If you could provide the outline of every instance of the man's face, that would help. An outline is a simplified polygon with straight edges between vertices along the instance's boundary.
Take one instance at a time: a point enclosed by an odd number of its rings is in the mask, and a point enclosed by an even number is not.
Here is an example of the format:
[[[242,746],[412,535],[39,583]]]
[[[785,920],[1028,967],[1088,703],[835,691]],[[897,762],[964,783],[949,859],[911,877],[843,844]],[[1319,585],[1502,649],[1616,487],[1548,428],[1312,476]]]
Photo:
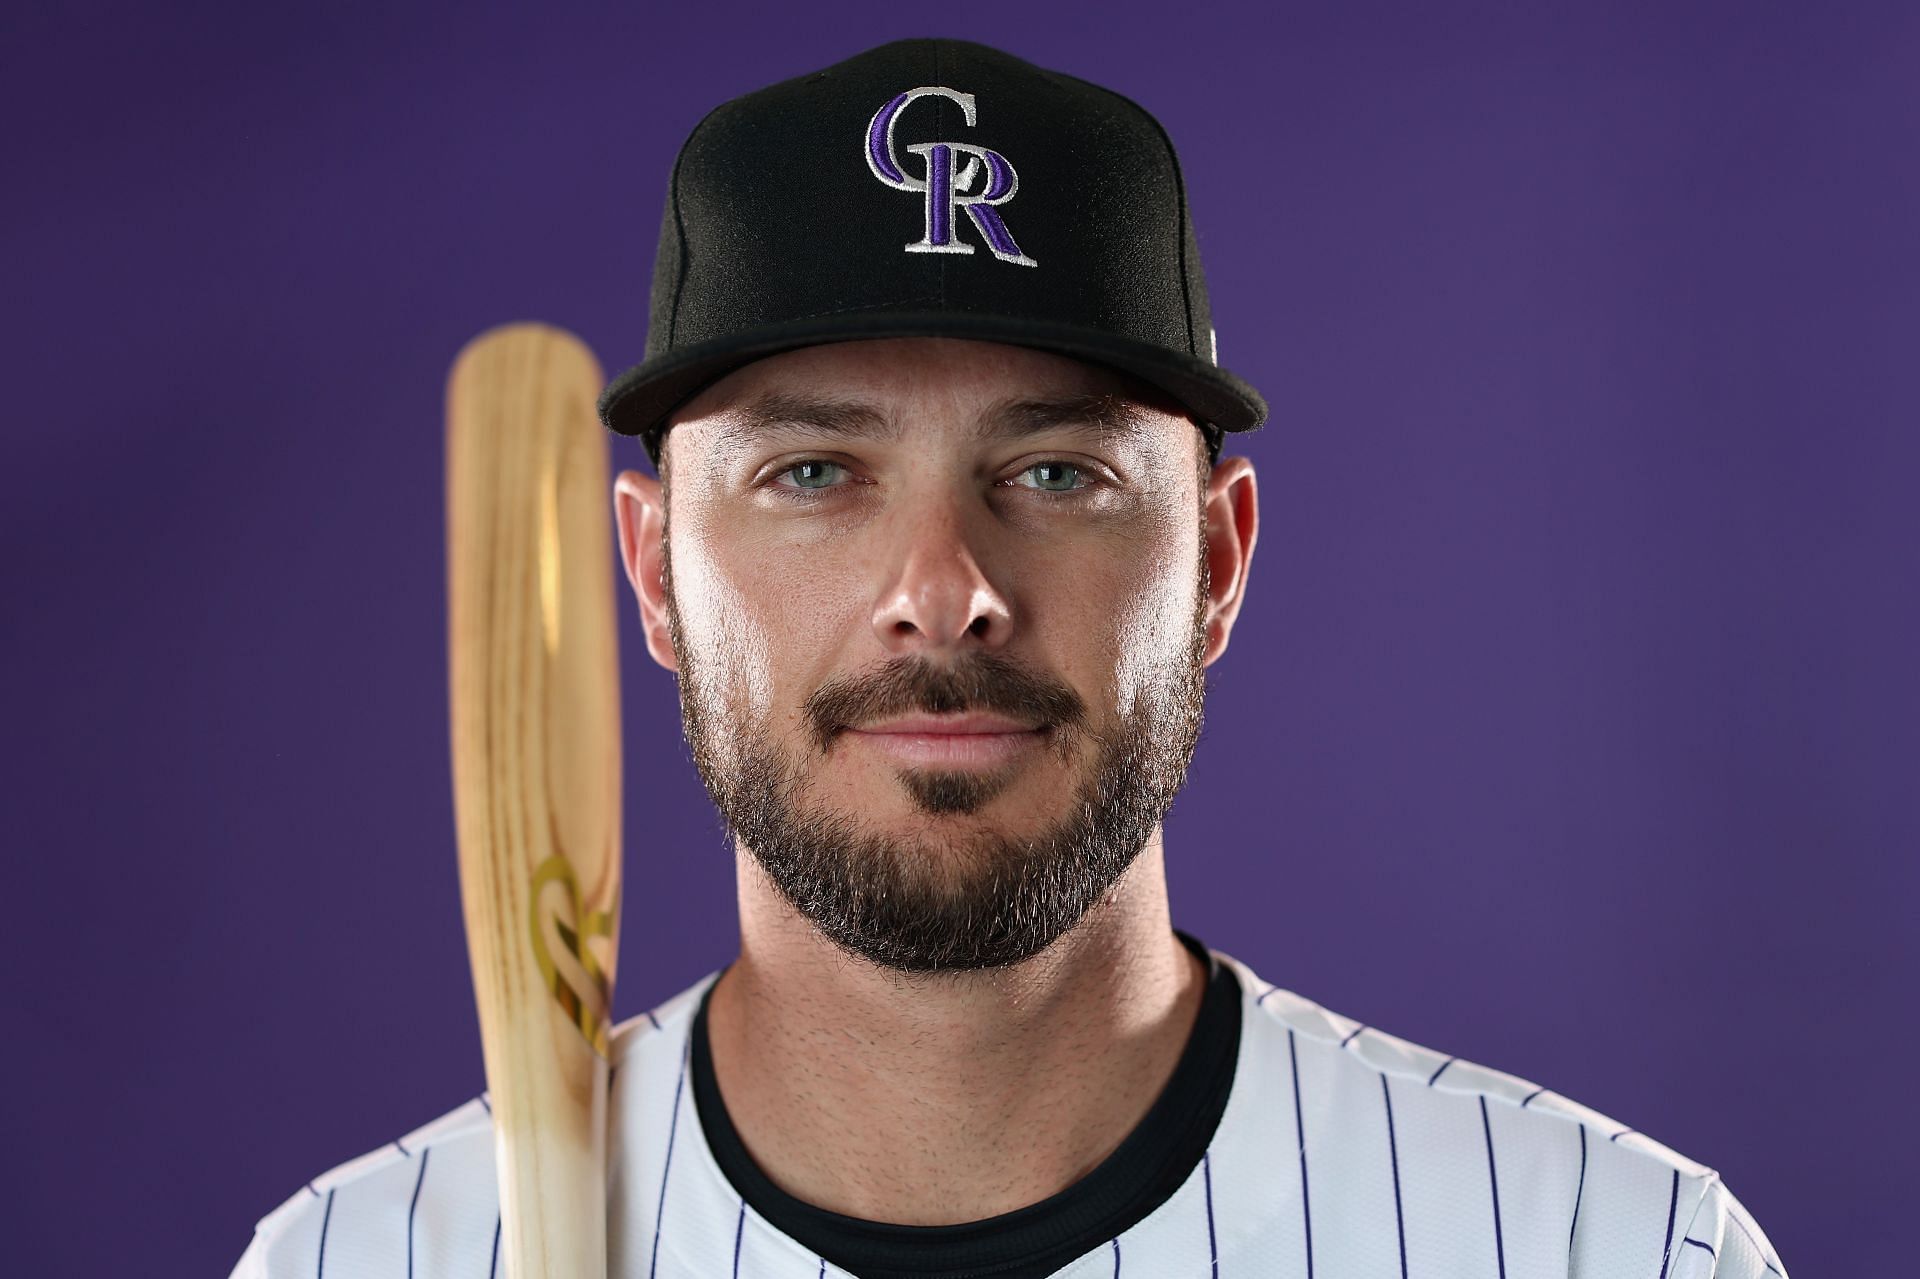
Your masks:
[[[1207,557],[1196,427],[1136,382],[1093,365],[1012,346],[950,339],[896,339],[833,344],[777,355],[734,372],[679,411],[664,446],[671,492],[661,574],[687,738],[698,770],[725,820],[783,896],[838,946],[888,968],[923,971],[1005,966],[1038,953],[1081,920],[1145,847],[1184,780],[1201,725],[1208,618]],[[998,728],[992,733],[885,732],[932,718],[923,728]]]

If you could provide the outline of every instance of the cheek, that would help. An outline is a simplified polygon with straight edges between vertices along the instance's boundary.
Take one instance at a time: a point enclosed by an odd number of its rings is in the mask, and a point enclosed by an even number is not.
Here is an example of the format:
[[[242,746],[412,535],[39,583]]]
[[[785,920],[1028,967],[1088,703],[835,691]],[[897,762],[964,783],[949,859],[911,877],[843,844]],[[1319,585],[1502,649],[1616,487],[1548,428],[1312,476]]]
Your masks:
[[[695,663],[710,674],[712,688],[732,704],[758,715],[775,714],[777,723],[798,725],[800,702],[822,677],[812,666],[835,650],[835,637],[845,633],[853,600],[844,576],[835,576],[814,556],[748,539],[720,547],[707,543],[687,554],[684,575],[678,546],[675,559],[675,592],[689,644],[696,646]]]
[[[1169,671],[1184,660],[1190,644],[1198,567],[1195,540],[1170,518],[1122,540],[1120,545],[1103,547],[1060,577],[1064,588],[1041,602],[1039,613],[1088,668],[1073,674],[1082,687],[1100,687],[1116,715],[1131,715],[1147,692],[1167,681]]]
[[[767,619],[758,612],[753,583],[743,583],[721,562],[690,540],[674,546],[674,593],[684,640],[692,651],[690,663],[699,671],[704,691],[736,708],[764,706],[770,701],[773,642]]]

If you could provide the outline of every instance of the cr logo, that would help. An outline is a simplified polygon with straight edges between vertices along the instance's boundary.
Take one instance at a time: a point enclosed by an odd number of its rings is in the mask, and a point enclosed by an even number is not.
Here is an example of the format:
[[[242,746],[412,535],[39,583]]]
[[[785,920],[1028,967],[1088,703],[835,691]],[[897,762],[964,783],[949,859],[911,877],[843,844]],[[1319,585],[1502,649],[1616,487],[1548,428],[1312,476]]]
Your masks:
[[[904,245],[907,252],[972,254],[975,249],[954,236],[954,208],[964,209],[992,253],[1000,260],[1033,267],[1038,262],[1022,253],[997,211],[1018,190],[1018,176],[1007,159],[991,149],[945,141],[908,145],[907,152],[924,157],[925,178],[906,175],[897,157],[893,136],[895,123],[904,109],[917,98],[938,94],[959,104],[967,127],[976,123],[975,96],[945,87],[924,86],[905,91],[884,104],[871,119],[865,141],[865,157],[874,176],[891,188],[925,193],[925,231],[922,240]],[[955,173],[956,155],[967,155],[966,167]],[[981,191],[971,191],[975,178],[984,172]]]

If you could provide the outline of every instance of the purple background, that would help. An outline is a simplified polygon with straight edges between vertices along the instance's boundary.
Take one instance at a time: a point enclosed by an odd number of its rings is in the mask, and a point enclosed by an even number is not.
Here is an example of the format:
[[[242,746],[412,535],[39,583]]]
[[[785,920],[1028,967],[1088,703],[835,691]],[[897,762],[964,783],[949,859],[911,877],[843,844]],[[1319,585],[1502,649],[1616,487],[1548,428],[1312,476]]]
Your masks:
[[[483,1085],[456,893],[446,717],[441,392],[454,351],[485,326],[537,317],[581,332],[612,374],[638,358],[663,184],[678,143],[712,104],[901,35],[965,35],[1115,87],[1159,114],[1182,149],[1226,362],[1266,391],[1275,420],[1231,445],[1259,467],[1264,525],[1240,629],[1214,677],[1207,732],[1167,837],[1176,921],[1287,987],[1395,1034],[1542,1082],[1719,1169],[1801,1274],[1892,1273],[1911,1169],[1920,540],[1913,517],[1920,320],[1920,21],[1909,6],[1647,5],[1498,15],[1411,1],[1209,16],[1190,6],[1045,12],[1026,2],[943,9],[837,4],[831,26],[798,6],[313,6],[13,6],[0,33],[6,146],[6,420],[4,674],[9,756],[6,1100],[7,1270],[23,1274],[225,1275],[258,1219],[314,1175],[464,1101]],[[628,595],[621,607],[631,889],[617,1011],[630,1016],[725,963],[737,942],[725,843],[681,744],[673,682],[646,658]],[[615,440],[616,466],[645,466],[637,444]]]

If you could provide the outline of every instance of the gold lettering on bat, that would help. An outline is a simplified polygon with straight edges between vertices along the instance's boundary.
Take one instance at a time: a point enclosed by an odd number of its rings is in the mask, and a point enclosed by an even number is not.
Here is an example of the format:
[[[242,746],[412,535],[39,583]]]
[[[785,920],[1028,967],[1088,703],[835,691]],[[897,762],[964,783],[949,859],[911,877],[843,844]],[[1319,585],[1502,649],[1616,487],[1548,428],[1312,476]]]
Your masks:
[[[573,868],[563,855],[555,854],[537,868],[531,882],[531,938],[536,959],[546,985],[566,1015],[601,1058],[608,1056],[612,980],[596,951],[596,943],[611,944],[618,907],[618,897],[606,910],[584,913],[579,884]]]

